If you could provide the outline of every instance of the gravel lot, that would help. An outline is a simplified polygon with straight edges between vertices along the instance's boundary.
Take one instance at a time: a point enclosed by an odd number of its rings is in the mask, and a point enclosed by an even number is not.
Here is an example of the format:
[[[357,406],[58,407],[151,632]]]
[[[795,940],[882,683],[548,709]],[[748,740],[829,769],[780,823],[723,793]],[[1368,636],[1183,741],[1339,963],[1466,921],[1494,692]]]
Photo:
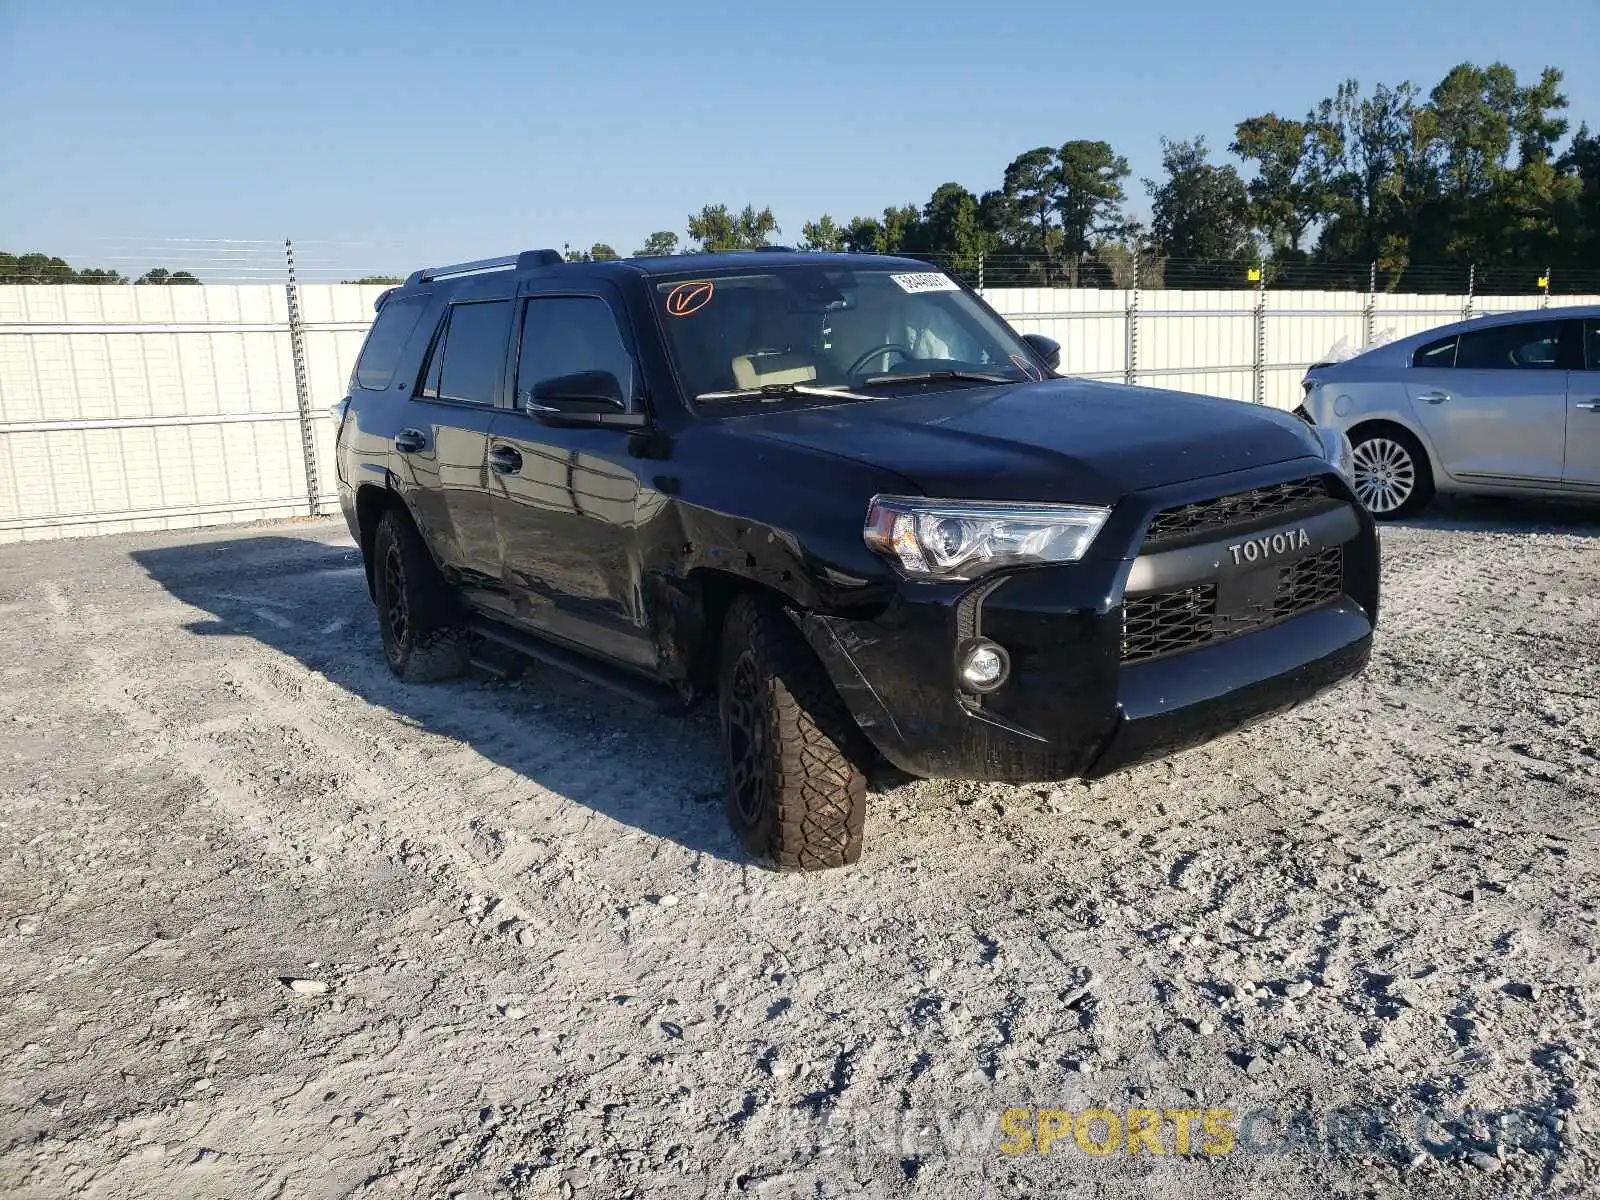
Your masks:
[[[842,873],[780,877],[747,864],[724,826],[712,723],[660,717],[537,667],[523,678],[407,688],[387,675],[355,553],[341,524],[325,521],[0,548],[0,1191],[10,1195],[912,1196],[1427,1197],[1594,1194],[1600,1190],[1595,1018],[1600,714],[1600,511],[1476,501],[1385,532],[1386,611],[1371,671],[1327,697],[1223,742],[1086,787],[917,782],[874,795],[864,862]],[[1049,1153],[1003,1154],[1000,1112],[1010,1109],[1230,1109],[1240,1136],[1230,1153],[1175,1154],[1175,1120],[1152,1147],[1089,1155],[1066,1132]],[[1329,1139],[1330,1115],[1355,1111],[1372,1123],[1353,1139]]]

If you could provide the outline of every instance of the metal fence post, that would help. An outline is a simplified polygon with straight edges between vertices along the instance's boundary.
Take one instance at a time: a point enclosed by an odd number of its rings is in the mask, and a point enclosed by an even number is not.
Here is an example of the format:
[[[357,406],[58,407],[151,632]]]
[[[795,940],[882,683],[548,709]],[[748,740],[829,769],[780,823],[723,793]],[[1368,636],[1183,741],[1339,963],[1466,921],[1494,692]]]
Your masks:
[[[1138,323],[1141,281],[1139,249],[1135,246],[1132,253],[1132,278],[1125,311],[1125,362],[1124,381],[1126,385],[1133,385],[1137,378],[1138,344]]]
[[[1537,281],[1542,293],[1540,307],[1549,308],[1551,268],[1547,266],[1543,274]]]
[[[1471,319],[1473,315],[1473,305],[1475,289],[1475,263],[1469,263],[1469,271],[1467,289],[1463,310],[1463,319]]]
[[[1266,345],[1267,341],[1266,312],[1265,269],[1257,272],[1257,296],[1254,314],[1253,402],[1259,405],[1266,404]]]
[[[294,254],[292,240],[285,238],[287,272],[286,288],[290,339],[293,362],[309,516],[321,516],[320,484],[317,460],[316,432],[313,417]]]
[[[977,271],[977,289],[980,294],[984,291],[985,269],[985,257],[984,253],[980,251],[978,256]]]
[[[1375,261],[1369,265],[1369,278],[1364,310],[1364,348],[1371,348],[1375,339],[1377,265]]]

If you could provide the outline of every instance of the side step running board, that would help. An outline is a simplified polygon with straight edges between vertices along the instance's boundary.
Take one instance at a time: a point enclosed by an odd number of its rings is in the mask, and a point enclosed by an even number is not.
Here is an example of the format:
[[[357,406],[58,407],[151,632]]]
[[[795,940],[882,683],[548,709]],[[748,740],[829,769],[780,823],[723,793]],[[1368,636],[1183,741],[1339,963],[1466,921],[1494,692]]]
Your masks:
[[[565,647],[522,632],[484,617],[471,617],[468,622],[469,631],[486,641],[560,670],[594,685],[667,714],[680,715],[687,710],[682,699],[670,688]]]

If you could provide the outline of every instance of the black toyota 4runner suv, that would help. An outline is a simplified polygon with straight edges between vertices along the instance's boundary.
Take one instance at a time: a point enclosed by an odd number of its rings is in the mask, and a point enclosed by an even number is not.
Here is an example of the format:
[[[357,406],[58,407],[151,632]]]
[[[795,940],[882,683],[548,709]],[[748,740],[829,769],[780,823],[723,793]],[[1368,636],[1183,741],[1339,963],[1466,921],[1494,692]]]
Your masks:
[[[1303,700],[1364,668],[1377,613],[1379,565],[1375,526],[1349,487],[1349,444],[1288,414],[1221,399],[1057,377],[1058,345],[1016,333],[979,297],[921,261],[774,250],[577,264],[548,250],[418,272],[383,296],[339,415],[337,462],[342,508],[362,551],[389,664],[404,680],[437,680],[463,671],[479,638],[680,704],[714,697],[727,765],[727,816],[751,853],[784,869],[853,863],[861,848],[868,769],[884,760],[909,774],[1018,781],[1092,777],[1205,740]]]

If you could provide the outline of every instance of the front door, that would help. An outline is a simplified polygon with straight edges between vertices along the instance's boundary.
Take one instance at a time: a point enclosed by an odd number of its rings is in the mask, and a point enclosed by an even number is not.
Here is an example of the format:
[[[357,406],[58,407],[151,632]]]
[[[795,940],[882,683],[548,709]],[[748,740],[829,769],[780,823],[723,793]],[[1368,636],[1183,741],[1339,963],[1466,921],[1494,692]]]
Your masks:
[[[1585,358],[1582,369],[1569,372],[1564,484],[1571,489],[1593,494],[1600,489],[1600,320],[1591,318],[1584,321]]]
[[[490,431],[488,454],[502,583],[517,605],[516,618],[537,631],[635,667],[654,669],[657,657],[644,620],[636,532],[639,509],[641,460],[630,452],[627,431],[605,428],[561,428],[530,414],[530,407],[561,408],[565,381],[603,374],[615,380],[624,403],[633,403],[637,371],[611,306],[599,296],[547,295],[528,298],[521,321],[513,406],[498,413]]]
[[[494,528],[487,464],[488,435],[503,382],[513,304],[510,299],[454,303],[446,310],[412,402],[406,406],[405,427],[395,437],[396,454],[416,486],[406,491],[425,534],[447,567],[458,570],[466,581],[494,581],[499,572],[499,550]]]
[[[1566,429],[1568,343],[1576,338],[1575,322],[1551,320],[1492,326],[1459,334],[1453,366],[1443,366],[1440,355],[1418,354],[1406,382],[1412,409],[1447,473],[1464,481],[1557,484],[1561,478]]]

